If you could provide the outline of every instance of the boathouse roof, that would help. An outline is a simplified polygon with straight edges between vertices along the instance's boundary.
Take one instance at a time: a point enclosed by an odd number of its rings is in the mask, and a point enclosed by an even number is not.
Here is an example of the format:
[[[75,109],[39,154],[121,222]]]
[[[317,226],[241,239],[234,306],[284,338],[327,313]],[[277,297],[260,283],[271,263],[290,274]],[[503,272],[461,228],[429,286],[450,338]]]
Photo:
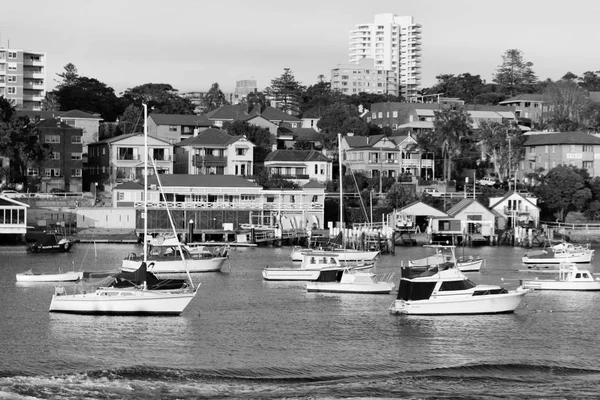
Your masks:
[[[163,187],[239,187],[256,188],[260,186],[253,182],[242,177],[230,175],[196,175],[174,174],[160,174],[160,182]],[[148,185],[154,185],[158,184],[156,175],[148,176]]]

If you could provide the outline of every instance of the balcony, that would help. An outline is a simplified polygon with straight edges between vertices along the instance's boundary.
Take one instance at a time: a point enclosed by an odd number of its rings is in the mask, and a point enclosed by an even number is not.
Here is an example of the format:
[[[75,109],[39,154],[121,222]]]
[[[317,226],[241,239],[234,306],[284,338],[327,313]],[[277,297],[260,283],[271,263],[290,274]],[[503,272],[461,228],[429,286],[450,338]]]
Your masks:
[[[223,166],[227,166],[227,157],[223,156],[211,156],[213,155],[201,156],[197,155],[193,157],[192,162],[194,166],[199,167]]]
[[[508,216],[529,216],[530,214],[528,207],[524,206],[526,207],[513,208],[506,206],[504,206],[503,211],[504,214]]]
[[[527,161],[531,161],[535,162],[536,160],[536,153],[527,153],[526,158]]]

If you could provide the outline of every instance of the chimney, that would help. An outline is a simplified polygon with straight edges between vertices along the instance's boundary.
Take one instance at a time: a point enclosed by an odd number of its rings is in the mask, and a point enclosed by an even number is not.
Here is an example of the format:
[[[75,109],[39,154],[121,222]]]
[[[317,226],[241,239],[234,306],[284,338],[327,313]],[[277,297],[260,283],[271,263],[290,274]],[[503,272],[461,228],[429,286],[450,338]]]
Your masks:
[[[197,127],[196,128],[195,127],[193,131],[193,135],[194,137],[198,136],[199,132],[199,128]]]

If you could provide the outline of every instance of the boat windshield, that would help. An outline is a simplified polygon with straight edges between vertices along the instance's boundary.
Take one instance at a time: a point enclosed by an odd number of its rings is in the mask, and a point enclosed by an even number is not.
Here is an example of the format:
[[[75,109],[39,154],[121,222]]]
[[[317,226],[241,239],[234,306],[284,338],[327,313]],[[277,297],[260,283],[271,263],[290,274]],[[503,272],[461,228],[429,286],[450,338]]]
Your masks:
[[[462,279],[464,280],[452,281],[444,281],[441,285],[439,291],[454,291],[465,290],[470,289],[476,286],[473,282],[467,279]]]
[[[401,279],[399,288],[398,293],[397,299],[406,301],[411,300],[424,300],[429,299],[434,289],[437,282],[418,282],[410,281],[405,279]]]

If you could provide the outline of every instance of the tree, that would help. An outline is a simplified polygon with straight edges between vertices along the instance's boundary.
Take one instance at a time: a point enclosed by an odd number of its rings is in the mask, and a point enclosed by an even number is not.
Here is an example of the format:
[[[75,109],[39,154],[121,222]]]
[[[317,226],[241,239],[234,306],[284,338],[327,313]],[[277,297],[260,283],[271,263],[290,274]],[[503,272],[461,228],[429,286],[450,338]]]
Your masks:
[[[252,91],[246,96],[241,103],[247,105],[247,110],[249,114],[253,109],[257,109],[257,110],[261,115],[269,104],[269,103],[264,93],[259,91]]]
[[[246,121],[237,120],[233,122],[226,122],[222,128],[230,135],[235,136],[245,136],[250,141],[257,146],[253,152],[253,158],[255,162],[263,162],[266,156],[271,152],[273,140],[272,136],[267,128],[265,128],[250,124]]]
[[[0,97],[0,155],[9,159],[11,163],[7,172],[6,181],[14,183],[25,183],[27,186],[27,170],[29,163],[38,164],[49,158],[51,150],[50,145],[45,143],[41,144],[38,140],[38,134],[33,123],[25,116],[18,116],[15,112],[14,108],[11,103],[3,97]]]
[[[389,206],[395,209],[401,208],[415,201],[416,199],[414,194],[409,185],[398,183],[394,183],[385,194],[386,200]]]
[[[581,88],[587,91],[600,91],[600,71],[585,71],[579,79],[578,83]]]
[[[471,119],[468,113],[463,109],[446,109],[434,111],[434,129],[432,133],[428,135],[430,142],[437,145],[441,149],[444,160],[444,178],[449,181],[451,179],[452,163],[452,159],[460,154],[461,146],[461,141],[466,138],[471,129]]]
[[[518,93],[529,93],[533,92],[535,83],[537,82],[537,78],[532,69],[533,63],[524,60],[522,51],[517,49],[508,49],[502,56],[503,63],[497,69],[493,82],[499,85],[501,89],[504,93],[508,93],[512,96]]]
[[[64,66],[64,72],[56,75],[62,79],[62,81],[56,80],[54,81],[58,82],[57,88],[64,86],[69,86],[74,85],[79,77],[77,69],[75,65],[71,63],[69,63]]]
[[[600,132],[600,104],[596,103],[588,102],[582,111],[581,116],[582,125],[590,131],[595,132]]]
[[[325,108],[322,115],[317,124],[318,127],[322,130],[323,142],[326,148],[336,147],[338,133],[352,133],[356,135],[363,136],[369,132],[369,126],[360,118],[357,107],[339,102]]]
[[[549,84],[544,91],[542,96],[544,104],[551,109],[551,116],[548,122],[556,131],[574,131],[579,129],[579,126],[582,121],[581,115],[589,101],[586,92],[578,86],[574,81],[562,80],[557,82]]]
[[[288,68],[284,68],[284,73],[278,78],[271,79],[271,86],[266,88],[265,91],[266,95],[272,97],[277,103],[277,108],[292,115],[298,115],[300,111],[300,106],[299,106],[302,93],[306,88],[302,86],[300,82],[296,81],[292,71]]]
[[[513,125],[509,123],[502,123],[491,121],[480,121],[480,141],[481,153],[490,161],[494,164],[494,171],[501,180],[506,178],[510,180],[510,174],[514,174],[515,166],[522,160],[524,153],[523,143],[525,138],[521,131]]]
[[[336,102],[341,101],[346,97],[340,92],[331,90],[331,86],[329,82],[318,82],[317,84],[309,86],[302,94],[300,109],[302,116],[305,117],[320,118],[323,112],[327,107]]]
[[[109,87],[105,84],[95,79],[81,76],[77,76],[67,83],[66,81],[59,85],[53,93],[55,95],[61,111],[67,111],[77,109],[88,112],[100,114],[105,121],[115,121],[118,116],[123,112],[124,108],[121,101],[116,96],[113,89]]]
[[[189,99],[185,99],[178,95],[178,90],[174,89],[170,84],[158,83],[148,83],[125,90],[122,97],[125,105],[123,109],[130,105],[134,105],[141,108],[143,104],[147,104],[148,109],[155,113],[164,114],[176,114],[193,115],[195,107]]]
[[[118,120],[119,124],[120,131],[124,134],[132,133],[137,132],[142,132],[144,128],[144,111],[142,106],[138,106],[134,104],[130,104],[125,110]]]
[[[540,184],[534,188],[534,192],[540,199],[540,205],[546,210],[554,215],[558,221],[564,221],[569,212],[582,210],[586,204],[592,197],[592,192],[586,185],[589,175],[586,170],[580,169],[574,166],[560,165],[550,170],[542,179]]]
[[[444,97],[452,97],[459,98],[470,104],[474,103],[477,97],[484,92],[485,84],[479,75],[472,75],[469,73],[464,73],[456,76],[452,74],[443,74],[436,76],[437,84],[427,90],[427,94],[440,94]]]
[[[224,105],[229,104],[224,93],[221,90],[218,83],[214,82],[211,87],[204,97],[204,104],[206,108],[205,111],[208,112],[216,109]]]

